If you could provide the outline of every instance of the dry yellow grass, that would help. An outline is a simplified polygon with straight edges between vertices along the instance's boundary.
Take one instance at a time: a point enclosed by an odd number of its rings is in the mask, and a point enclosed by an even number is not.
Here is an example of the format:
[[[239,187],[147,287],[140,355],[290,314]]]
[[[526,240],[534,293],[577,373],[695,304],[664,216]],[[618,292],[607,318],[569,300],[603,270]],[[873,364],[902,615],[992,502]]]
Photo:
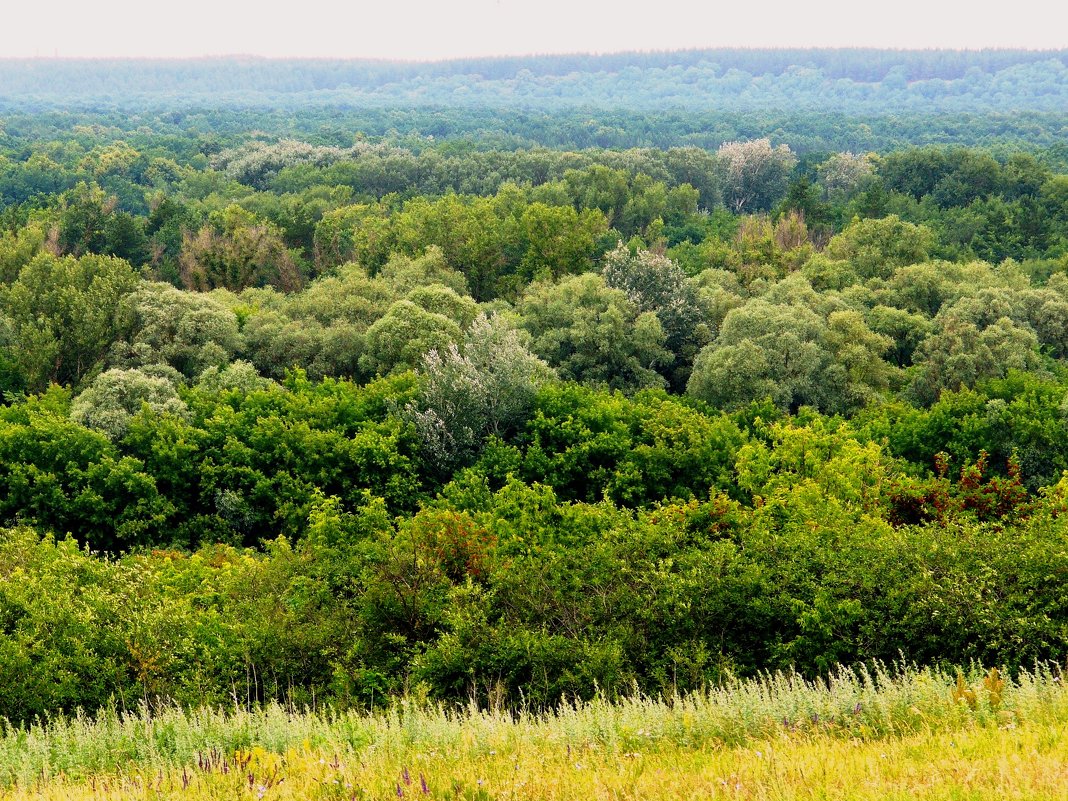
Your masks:
[[[1068,724],[1000,728],[989,724],[965,730],[873,741],[843,740],[830,735],[788,734],[736,748],[662,748],[644,752],[607,753],[594,747],[486,750],[476,742],[450,752],[412,752],[403,759],[372,747],[339,753],[300,747],[279,755],[257,749],[232,755],[225,770],[219,764],[157,770],[141,770],[71,783],[58,777],[40,788],[5,792],[1,797],[15,800],[84,801],[159,799],[256,799],[260,800],[428,798],[443,799],[751,799],[1068,799]]]

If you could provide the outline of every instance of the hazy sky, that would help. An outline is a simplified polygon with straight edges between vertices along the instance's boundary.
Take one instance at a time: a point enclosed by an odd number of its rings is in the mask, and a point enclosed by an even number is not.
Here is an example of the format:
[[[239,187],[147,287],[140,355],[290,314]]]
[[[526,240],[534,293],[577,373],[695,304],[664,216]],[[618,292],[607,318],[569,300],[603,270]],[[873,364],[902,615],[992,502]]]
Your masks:
[[[863,0],[767,0],[723,2],[692,0],[468,0],[334,0],[181,0],[161,3],[147,0],[6,0],[0,20],[0,56],[191,56],[242,53],[275,56],[388,57],[410,59],[431,59],[475,55],[664,49],[709,46],[748,46],[1019,47],[1068,47],[1068,3],[1063,0],[1000,0],[897,0],[874,3]]]

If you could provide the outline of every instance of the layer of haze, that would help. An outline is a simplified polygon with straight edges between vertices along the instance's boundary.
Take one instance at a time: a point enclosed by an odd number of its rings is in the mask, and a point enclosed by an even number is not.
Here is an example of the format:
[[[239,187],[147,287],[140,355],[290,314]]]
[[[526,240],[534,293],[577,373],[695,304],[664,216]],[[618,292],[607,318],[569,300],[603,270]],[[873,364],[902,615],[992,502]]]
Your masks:
[[[424,60],[485,55],[670,49],[700,47],[834,47],[967,48],[1000,47],[1057,48],[1068,46],[1068,5],[1061,0],[1017,0],[1011,3],[962,2],[958,0],[900,0],[890,3],[865,3],[854,0],[771,0],[725,3],[706,0],[664,0],[642,3],[614,0],[353,0],[347,3],[324,0],[192,0],[157,5],[139,0],[42,0],[36,3],[10,3],[0,24],[0,56],[174,57],[237,54],[283,57],[368,57]]]

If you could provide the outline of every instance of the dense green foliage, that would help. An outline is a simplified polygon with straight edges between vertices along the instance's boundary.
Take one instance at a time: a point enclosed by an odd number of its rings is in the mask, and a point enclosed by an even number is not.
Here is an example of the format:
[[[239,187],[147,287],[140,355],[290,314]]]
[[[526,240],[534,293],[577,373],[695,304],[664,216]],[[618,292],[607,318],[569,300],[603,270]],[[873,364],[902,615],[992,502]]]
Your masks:
[[[791,666],[812,675],[838,664],[904,658],[925,664],[1068,659],[1064,511],[1068,498],[1068,172],[1056,115],[1021,117],[982,148],[998,120],[979,116],[952,134],[976,146],[889,147],[933,118],[878,123],[849,151],[834,117],[795,117],[778,129],[757,116],[719,120],[695,141],[699,112],[587,120],[619,130],[593,133],[570,112],[363,108],[338,119],[400,129],[380,138],[340,126],[302,135],[331,114],[316,106],[295,123],[272,111],[195,112],[177,102],[132,121],[110,111],[15,112],[0,119],[0,658],[0,714],[12,720],[138,701],[222,702],[234,696],[366,706],[418,687],[436,697],[555,704],[564,695],[691,689],[733,675]],[[850,54],[812,66],[849,82],[879,81],[879,92],[966,91],[1053,67],[1028,55],[911,56],[875,75]],[[563,66],[531,61],[532,95],[564,77]],[[805,68],[778,70],[761,92],[810,80]],[[377,92],[391,69],[378,64],[351,86]],[[207,63],[192,91],[219,91],[223,74]],[[63,73],[60,95],[95,79],[93,70]],[[313,82],[349,74],[325,61],[305,76]],[[58,65],[28,67],[20,93]],[[640,82],[623,60],[606,80]],[[704,56],[679,56],[701,81]],[[641,74],[673,71],[650,55]],[[437,67],[435,87],[465,73]],[[1020,108],[1046,109],[1021,89]],[[451,129],[431,140],[427,120]],[[145,84],[167,86],[168,66]]]

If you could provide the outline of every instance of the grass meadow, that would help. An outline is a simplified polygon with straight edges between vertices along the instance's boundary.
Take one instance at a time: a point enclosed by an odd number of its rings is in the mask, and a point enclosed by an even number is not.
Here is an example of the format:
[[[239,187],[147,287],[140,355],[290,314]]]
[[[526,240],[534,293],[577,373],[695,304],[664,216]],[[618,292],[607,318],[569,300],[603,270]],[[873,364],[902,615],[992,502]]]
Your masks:
[[[49,720],[27,727],[6,727],[0,736],[0,799],[97,799],[472,799],[914,799],[1009,799],[1068,798],[1068,697],[1058,668],[1041,666],[1009,676],[996,670],[955,673],[907,668],[842,671],[826,680],[811,682],[792,675],[772,675],[677,698],[629,698],[564,704],[545,712],[446,708],[410,699],[376,714],[322,710],[293,711],[277,704],[255,709],[149,709]]]

